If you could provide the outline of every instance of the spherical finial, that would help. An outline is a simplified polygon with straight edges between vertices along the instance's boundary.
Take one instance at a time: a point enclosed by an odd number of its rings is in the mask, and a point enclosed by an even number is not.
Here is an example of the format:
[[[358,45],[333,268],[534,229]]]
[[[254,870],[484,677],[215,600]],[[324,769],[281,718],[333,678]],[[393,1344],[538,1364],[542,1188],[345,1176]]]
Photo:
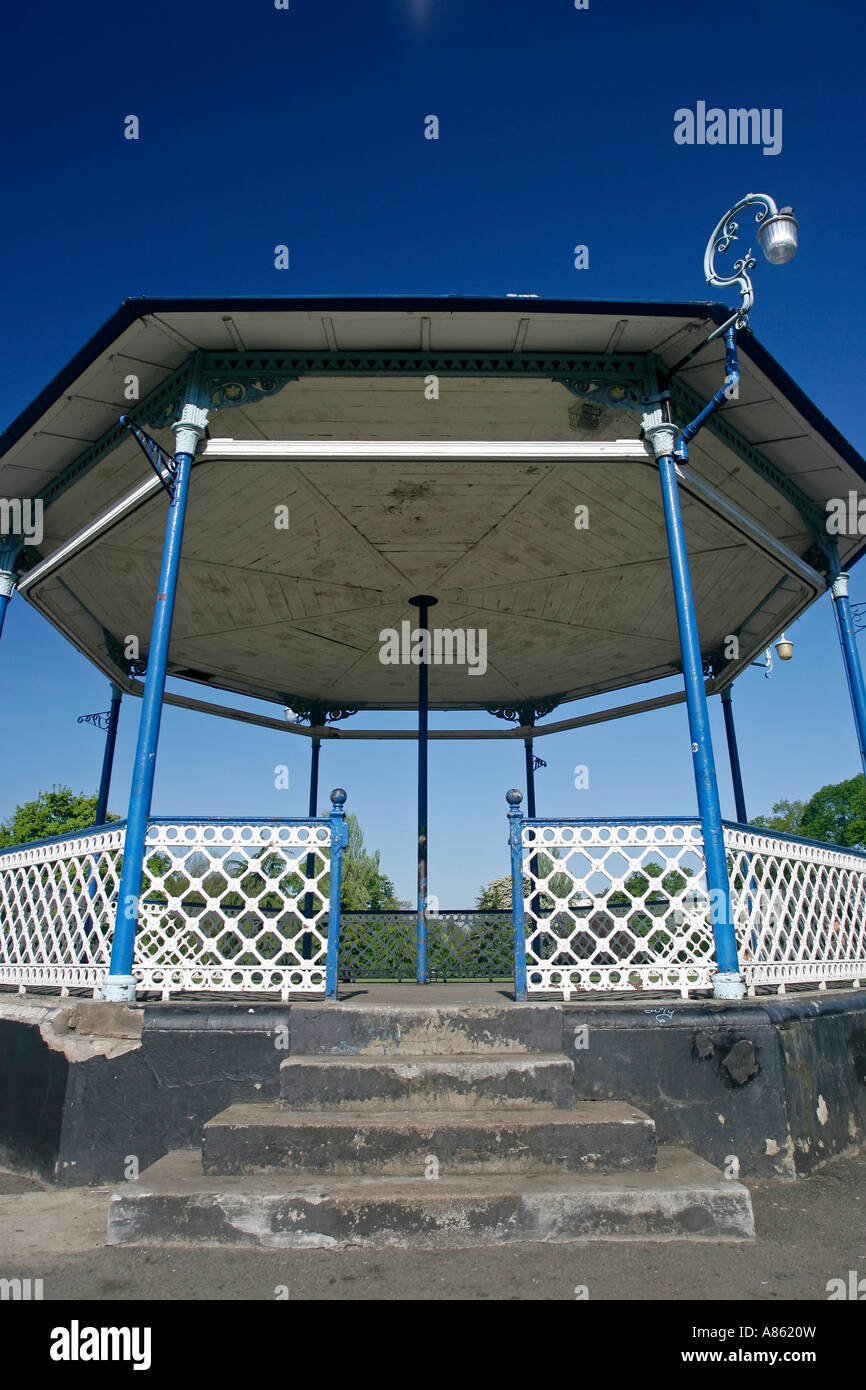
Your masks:
[[[336,806],[341,808],[345,803],[347,799],[347,792],[341,788],[335,788],[330,794],[332,803]]]
[[[523,799],[523,795],[521,791],[517,789],[511,789],[506,794],[506,799],[509,805],[515,807],[519,807]]]

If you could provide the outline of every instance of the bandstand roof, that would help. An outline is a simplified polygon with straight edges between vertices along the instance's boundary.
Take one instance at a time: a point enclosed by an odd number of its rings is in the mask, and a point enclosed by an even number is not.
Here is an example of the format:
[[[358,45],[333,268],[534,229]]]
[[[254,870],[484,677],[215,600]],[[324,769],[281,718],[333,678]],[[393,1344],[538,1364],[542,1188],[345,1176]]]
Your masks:
[[[356,708],[414,708],[418,668],[380,662],[380,630],[418,619],[409,596],[436,594],[432,625],[487,631],[487,671],[481,676],[451,665],[430,669],[430,704],[435,708],[474,708],[585,696],[672,674],[679,669],[679,649],[657,473],[640,442],[640,399],[730,311],[718,305],[592,303],[509,299],[141,300],[127,302],[0,438],[0,496],[44,498],[44,540],[26,551],[21,593],[99,667],[127,690],[140,689],[122,654],[126,636],[137,633],[146,656],[167,506],[167,495],[118,417],[128,412],[171,450],[170,429],[194,354],[212,411],[208,440],[193,469],[169,674],[290,705],[314,702]],[[683,508],[702,645],[719,689],[824,590],[826,565],[817,544],[827,499],[866,490],[866,465],[750,333],[740,334],[741,392],[694,441],[682,478]],[[673,378],[676,417],[688,420],[721,384],[722,347],[715,341]],[[863,550],[862,537],[838,537],[840,556],[850,566]],[[729,634],[740,636],[740,659],[726,662],[719,653]],[[140,403],[123,396],[130,374],[139,379]],[[276,507],[288,507],[288,530],[274,525]],[[574,525],[578,507],[588,507],[587,527]],[[438,399],[424,386],[437,377]]]

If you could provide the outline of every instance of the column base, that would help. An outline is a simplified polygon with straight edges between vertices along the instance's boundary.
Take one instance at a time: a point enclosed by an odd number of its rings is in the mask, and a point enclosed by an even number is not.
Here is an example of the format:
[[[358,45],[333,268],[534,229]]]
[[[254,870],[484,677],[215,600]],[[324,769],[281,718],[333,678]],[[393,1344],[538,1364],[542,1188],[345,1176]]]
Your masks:
[[[100,997],[105,1002],[123,1002],[130,1003],[135,1002],[136,997],[137,981],[133,975],[108,975],[103,979],[100,991]]]
[[[713,978],[713,997],[721,999],[738,999],[746,996],[746,985],[738,972],[719,972]]]

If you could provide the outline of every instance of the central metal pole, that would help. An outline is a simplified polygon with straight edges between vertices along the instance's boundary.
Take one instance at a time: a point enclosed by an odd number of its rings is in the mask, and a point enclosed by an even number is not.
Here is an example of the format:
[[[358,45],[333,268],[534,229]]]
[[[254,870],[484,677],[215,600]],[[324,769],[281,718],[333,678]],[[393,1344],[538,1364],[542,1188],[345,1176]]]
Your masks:
[[[321,737],[314,737],[311,742],[311,758],[308,813],[310,819],[316,819],[318,792],[319,758],[321,742]],[[303,959],[308,960],[312,958],[312,933],[308,931],[303,934],[301,952]],[[312,912],[312,891],[307,891],[304,900],[304,916],[308,921]],[[305,870],[307,879],[311,879],[315,866],[315,855],[312,853],[307,856]]]
[[[525,749],[526,778],[527,792],[527,814],[530,819],[534,819],[536,815],[535,778],[534,738],[529,738],[524,741]]]
[[[427,982],[428,884],[428,668],[430,657],[430,640],[428,628],[428,610],[439,601],[431,595],[418,595],[409,599],[409,603],[419,609],[419,627],[413,635],[413,641],[421,634],[421,648],[418,658],[419,671],[418,686],[418,865],[417,890],[416,980],[420,985]]]
[[[741,824],[748,824],[747,814],[732,704],[732,686],[728,686],[721,695],[731,770],[737,820]]]
[[[95,825],[103,825],[106,820],[115,749],[122,692],[119,687],[111,683],[111,698],[100,785],[95,816]]]
[[[314,737],[311,741],[311,760],[308,814],[310,818],[315,818],[317,813],[318,784],[319,768],[319,760],[321,741],[321,737]]]

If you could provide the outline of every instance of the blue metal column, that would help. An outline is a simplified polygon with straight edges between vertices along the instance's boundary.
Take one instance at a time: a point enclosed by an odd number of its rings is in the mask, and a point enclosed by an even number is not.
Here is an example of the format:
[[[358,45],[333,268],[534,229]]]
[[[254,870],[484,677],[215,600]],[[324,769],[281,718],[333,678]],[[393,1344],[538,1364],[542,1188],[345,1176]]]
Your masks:
[[[866,776],[866,688],[856,642],[848,594],[848,573],[840,572],[833,581],[831,587],[838,630],[854,717],[859,746],[862,767]]]
[[[119,716],[122,693],[119,687],[111,682],[111,698],[100,785],[95,816],[95,825],[103,825],[106,820]]]
[[[427,980],[428,894],[428,659],[419,662],[418,705],[418,862],[417,895],[416,971],[416,983],[425,984]],[[416,595],[408,601],[419,610],[419,631],[428,634],[424,655],[429,658],[428,610],[439,601],[431,595]]]
[[[682,659],[690,731],[694,773],[703,838],[718,971],[714,979],[715,997],[743,997],[745,990],[739,971],[735,932],[732,915],[721,811],[711,737],[702,661],[676,476],[676,462],[671,452],[658,459]]]
[[[513,789],[505,794],[508,803],[509,839],[511,857],[514,957],[515,998],[519,1001],[527,998],[527,983],[525,921],[523,886],[523,849],[522,844],[523,816],[521,810],[522,795],[519,790]]]
[[[337,999],[339,949],[340,941],[340,903],[342,876],[342,853],[348,841],[348,827],[345,820],[344,805],[348,795],[344,789],[338,788],[331,792],[332,807],[330,816],[331,834],[331,860],[329,882],[329,917],[326,971],[326,998]]]
[[[743,784],[732,705],[732,686],[728,686],[721,695],[732,778],[737,820],[741,824],[748,824]]]
[[[150,813],[173,613],[175,603],[192,460],[207,425],[207,411],[190,402],[184,405],[180,421],[171,426],[176,436],[176,464],[166,527],[163,554],[156,598],[129,805],[110,969],[102,984],[102,999],[130,1001],[135,998],[136,982],[132,972],[148,817]]]
[[[701,824],[718,971],[713,981],[715,997],[743,998],[746,989],[739,972],[735,930],[733,922],[720,802],[713,753],[701,653],[677,482],[677,464],[673,448],[685,455],[687,442],[714,409],[721,404],[731,383],[736,381],[736,349],[733,334],[727,334],[727,362],[726,387],[721,389],[691,425],[677,437],[677,427],[658,412],[644,416],[644,434],[658,462],[680,642],[694,773]]]
[[[20,539],[16,537],[7,536],[0,543],[0,638],[2,634],[6,613],[11,597],[15,590],[17,578],[15,563],[22,547]]]
[[[735,327],[731,323],[725,331],[725,381],[711,400],[681,432],[670,420],[669,400],[662,407],[643,416],[643,430],[659,469],[680,642],[694,772],[701,821],[718,972],[713,980],[715,998],[737,998],[745,996],[745,984],[740,976],[720,804],[711,737],[702,660],[677,483],[677,460],[688,461],[688,444],[709,418],[738,392],[739,375]]]

